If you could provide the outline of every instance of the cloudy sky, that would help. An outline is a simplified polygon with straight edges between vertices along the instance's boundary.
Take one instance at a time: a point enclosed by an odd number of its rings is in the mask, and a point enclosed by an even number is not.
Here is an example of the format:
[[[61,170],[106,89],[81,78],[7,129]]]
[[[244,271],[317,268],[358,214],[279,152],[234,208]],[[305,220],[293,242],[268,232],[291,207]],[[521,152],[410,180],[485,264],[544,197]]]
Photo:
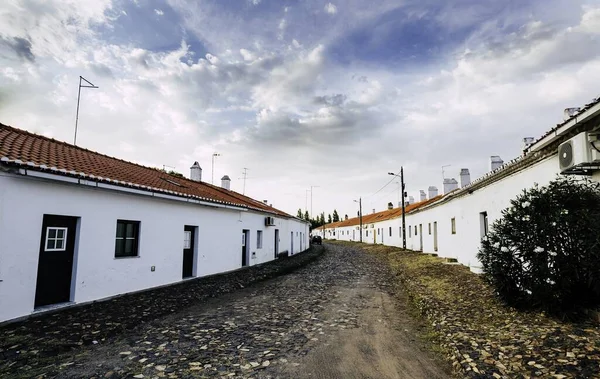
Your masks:
[[[392,177],[386,174],[404,167],[408,192],[417,198],[419,190],[434,184],[441,189],[443,164],[448,177],[457,177],[461,167],[468,167],[473,179],[488,171],[490,154],[509,160],[520,154],[523,136],[537,137],[560,121],[564,108],[582,105],[600,94],[600,0],[348,0],[344,1],[286,0],[7,0],[0,2],[0,122],[71,142],[73,137],[79,74],[101,88],[82,90],[78,142],[80,146],[153,167],[171,166],[187,176],[194,160],[201,162],[204,180],[211,181],[211,156],[215,151],[222,155],[215,160],[215,183],[226,173],[232,178],[232,189],[242,192],[242,168],[248,168],[246,194],[294,214],[298,208],[311,207],[308,189],[313,185],[313,213],[337,209],[342,214],[356,215],[355,199],[362,195],[364,209],[384,209],[388,201],[397,202],[398,188],[394,182],[378,192]]]

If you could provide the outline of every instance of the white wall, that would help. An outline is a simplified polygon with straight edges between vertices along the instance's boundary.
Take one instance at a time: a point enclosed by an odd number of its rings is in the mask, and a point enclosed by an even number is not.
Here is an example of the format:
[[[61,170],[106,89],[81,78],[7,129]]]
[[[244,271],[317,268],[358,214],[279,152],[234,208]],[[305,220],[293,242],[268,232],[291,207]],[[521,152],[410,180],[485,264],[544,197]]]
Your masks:
[[[241,268],[242,229],[250,230],[250,253],[255,252],[255,257],[249,260],[250,266],[274,259],[274,229],[280,229],[280,251],[291,250],[291,232],[294,232],[294,253],[300,252],[300,239],[304,250],[308,247],[308,225],[295,219],[275,218],[276,226],[264,226],[265,215],[257,212],[222,209],[106,190],[11,175],[0,175],[0,281],[0,322],[29,314],[33,312],[43,214],[52,214],[79,217],[78,243],[76,247],[74,274],[75,285],[71,295],[74,302],[86,302],[124,293],[182,281],[183,249],[183,225],[198,226],[194,276],[202,276]],[[115,236],[117,219],[140,221],[139,257],[115,259]],[[256,249],[257,230],[263,230],[263,249]],[[155,265],[154,273],[149,269]]]

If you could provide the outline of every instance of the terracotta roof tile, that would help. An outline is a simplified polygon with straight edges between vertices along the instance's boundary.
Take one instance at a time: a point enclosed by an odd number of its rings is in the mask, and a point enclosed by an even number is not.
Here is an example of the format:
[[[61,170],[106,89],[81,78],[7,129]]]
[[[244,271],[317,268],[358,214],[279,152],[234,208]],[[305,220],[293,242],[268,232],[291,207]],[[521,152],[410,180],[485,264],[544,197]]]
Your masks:
[[[395,208],[390,210],[386,210],[368,215],[363,215],[363,225],[394,219],[402,216],[402,208]],[[339,222],[324,225],[325,229],[330,229],[342,227],[355,226],[360,225],[360,221],[359,217],[355,217]],[[433,198],[405,206],[405,211],[407,214],[412,211],[441,199],[445,195],[439,195]],[[323,229],[322,225],[316,229]]]
[[[124,185],[145,186],[163,192],[172,191],[176,196],[200,198],[205,201],[229,204],[276,214],[281,216],[292,217],[288,214],[259,201],[229,190],[202,182],[198,182],[188,179],[170,175],[156,168],[147,167],[98,153],[60,141],[35,134],[0,123],[0,158],[5,158],[3,164],[17,164],[26,166],[28,162],[32,162],[36,165],[28,168],[43,171],[47,171],[54,167],[67,172],[55,172],[62,175],[79,176],[81,172],[89,179],[92,175],[97,181],[99,176],[103,180],[112,184]],[[48,168],[39,167],[43,165]]]

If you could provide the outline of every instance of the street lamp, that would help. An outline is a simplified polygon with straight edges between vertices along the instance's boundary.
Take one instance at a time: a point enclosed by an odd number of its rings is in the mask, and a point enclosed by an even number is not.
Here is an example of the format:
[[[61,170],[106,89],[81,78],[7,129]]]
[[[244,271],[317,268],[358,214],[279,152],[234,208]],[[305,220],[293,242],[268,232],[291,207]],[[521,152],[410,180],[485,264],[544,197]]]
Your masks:
[[[215,157],[217,157],[221,155],[218,153],[213,153],[212,156],[212,164],[211,173],[212,177],[211,180],[211,184],[214,184],[214,161]]]
[[[401,202],[402,208],[402,231],[403,249],[406,249],[406,240],[405,219],[405,186],[403,172],[403,167],[401,167],[400,176],[399,174],[401,184],[402,192],[402,198]],[[388,171],[388,175],[390,175],[398,177],[398,174],[393,173]]]
[[[354,202],[358,202],[359,204],[359,215],[360,233],[360,240],[361,244],[363,242],[363,238],[362,236],[363,232],[362,217],[362,200],[360,196],[359,199],[360,200],[354,200]]]

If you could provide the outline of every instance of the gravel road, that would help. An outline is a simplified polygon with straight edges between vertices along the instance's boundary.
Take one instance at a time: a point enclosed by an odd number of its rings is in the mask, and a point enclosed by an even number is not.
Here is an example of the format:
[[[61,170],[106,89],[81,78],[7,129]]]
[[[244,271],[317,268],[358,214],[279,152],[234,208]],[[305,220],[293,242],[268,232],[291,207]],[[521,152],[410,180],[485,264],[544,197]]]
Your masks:
[[[324,253],[316,260],[286,275],[255,283],[248,287],[238,283],[240,289],[212,298],[191,294],[185,298],[199,298],[159,317],[147,319],[91,344],[81,344],[67,351],[35,361],[35,356],[29,358],[26,364],[13,365],[19,370],[10,371],[10,366],[3,371],[9,377],[31,377],[33,373],[42,377],[77,378],[198,378],[215,377],[250,378],[444,378],[449,376],[447,367],[427,350],[417,335],[421,326],[410,317],[406,308],[407,299],[392,286],[393,281],[388,267],[377,258],[352,247],[326,244]],[[30,352],[35,349],[35,340],[21,340],[21,349]],[[19,335],[19,326],[5,330],[0,329],[0,336],[10,334],[13,339]],[[130,312],[141,312],[134,302],[130,301]],[[186,289],[203,292],[203,286],[197,285]],[[182,287],[174,287],[172,295],[176,299]],[[222,286],[231,285],[231,276]],[[218,277],[210,283],[218,287]],[[69,322],[78,324],[71,314]],[[163,288],[162,296],[170,296]]]

